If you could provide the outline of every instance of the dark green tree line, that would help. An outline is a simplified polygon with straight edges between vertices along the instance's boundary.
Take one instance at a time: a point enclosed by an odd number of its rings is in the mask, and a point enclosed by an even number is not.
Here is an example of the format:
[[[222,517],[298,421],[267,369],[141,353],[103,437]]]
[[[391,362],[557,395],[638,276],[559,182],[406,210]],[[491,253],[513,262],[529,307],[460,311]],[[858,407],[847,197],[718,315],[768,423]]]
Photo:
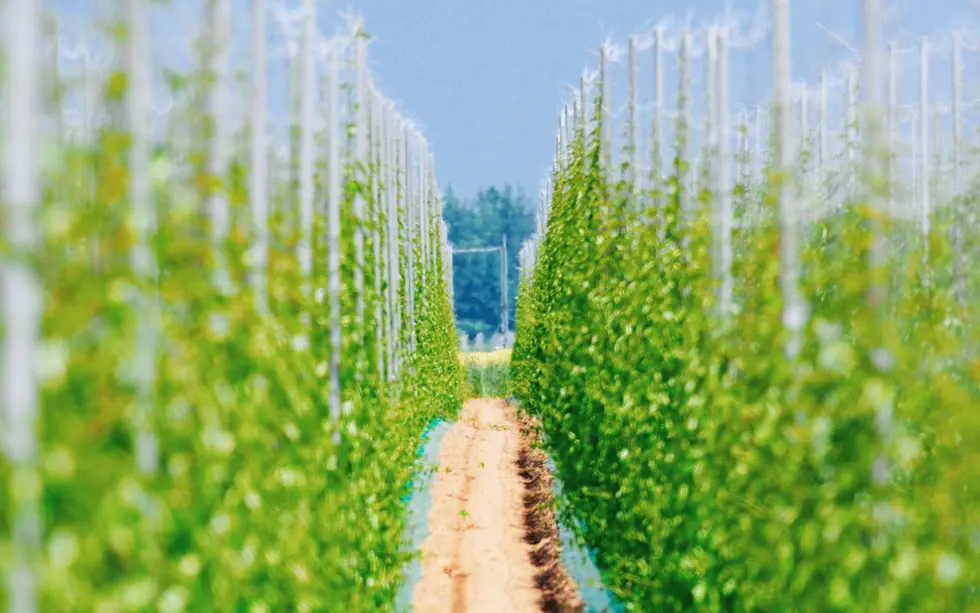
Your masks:
[[[491,187],[479,191],[474,199],[460,199],[449,185],[444,198],[444,218],[448,225],[450,242],[458,249],[501,245],[503,235],[507,236],[508,296],[508,328],[513,331],[518,280],[518,253],[521,245],[534,231],[534,216],[532,204],[521,189],[505,184],[503,188]],[[500,327],[500,293],[499,252],[457,254],[454,258],[454,278],[455,306],[459,331],[472,336],[481,332],[488,337]]]

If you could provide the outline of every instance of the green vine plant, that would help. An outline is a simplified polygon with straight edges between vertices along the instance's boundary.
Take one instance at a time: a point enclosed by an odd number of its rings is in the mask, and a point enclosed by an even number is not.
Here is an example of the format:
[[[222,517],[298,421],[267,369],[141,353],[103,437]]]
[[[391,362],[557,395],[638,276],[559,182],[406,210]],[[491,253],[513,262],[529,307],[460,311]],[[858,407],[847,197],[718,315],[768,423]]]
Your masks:
[[[777,214],[779,184],[791,178],[770,169],[763,181],[734,185],[736,218],[762,216],[734,231],[734,307],[730,323],[721,320],[714,306],[717,282],[711,274],[711,212],[716,196],[704,190],[694,195],[693,214],[682,210],[688,163],[681,129],[671,174],[648,189],[606,187],[598,125],[604,120],[597,96],[591,132],[579,126],[554,174],[550,216],[532,268],[522,276],[512,366],[513,388],[521,404],[540,420],[570,511],[581,523],[580,534],[594,551],[606,583],[631,611],[814,611],[980,611],[979,483],[980,479],[980,366],[976,354],[976,274],[957,277],[957,250],[975,253],[976,226],[965,227],[964,207],[938,207],[928,239],[927,258],[915,224],[883,213],[859,197],[805,229],[800,245],[802,293],[810,309],[799,357],[786,360],[779,258],[781,231]],[[882,273],[868,264],[875,227],[888,239],[887,270],[893,279],[883,317],[867,296]]]
[[[416,240],[413,283],[407,277],[406,194],[402,183],[382,180],[393,159],[380,156],[380,143],[367,165],[341,155],[341,415],[335,419],[329,407],[330,311],[322,290],[328,286],[327,219],[318,207],[313,226],[311,292],[305,293],[296,249],[300,230],[293,173],[271,173],[267,286],[268,312],[259,310],[249,285],[254,258],[246,151],[235,150],[227,173],[216,177],[207,170],[206,155],[216,138],[198,104],[175,104],[170,123],[195,129],[193,140],[168,138],[153,145],[150,163],[151,197],[156,218],[150,242],[158,273],[148,278],[135,275],[128,256],[138,237],[131,217],[132,141],[121,107],[134,90],[125,70],[112,72],[99,98],[109,117],[89,142],[46,140],[39,216],[41,244],[27,256],[44,289],[37,471],[31,472],[0,459],[0,566],[7,574],[26,551],[39,586],[37,610],[86,613],[228,611],[255,613],[286,611],[390,611],[409,552],[403,544],[405,488],[416,468],[421,430],[435,417],[453,415],[460,409],[462,372],[456,358],[455,324],[439,248],[424,256]],[[138,470],[141,431],[136,406],[145,384],[130,358],[141,330],[133,295],[153,295],[158,313],[148,423],[155,457],[149,472]],[[227,199],[232,223],[226,240],[213,250],[203,204],[217,192]],[[364,325],[357,323],[354,236],[359,227],[364,236]],[[200,99],[214,82],[206,67],[188,76],[174,100]],[[32,511],[41,519],[39,548],[32,551],[16,529]],[[0,589],[0,608],[29,596],[27,584],[5,581]],[[416,223],[414,233],[428,232],[438,246],[438,197],[429,191],[429,228]],[[319,203],[327,200],[328,164],[318,155],[313,178]],[[408,351],[407,287],[416,291],[415,352]],[[211,280],[218,266],[227,266],[232,291],[222,293]],[[399,266],[393,304],[386,301],[389,267]],[[389,254],[389,241],[395,241],[399,262],[377,262],[375,253]],[[390,348],[398,348],[398,377],[387,368]],[[365,198],[366,219],[353,214],[354,197]],[[397,234],[389,237],[387,210],[398,216]],[[247,144],[248,123],[233,141]],[[378,325],[378,315],[401,326]],[[367,126],[349,126],[354,138]]]

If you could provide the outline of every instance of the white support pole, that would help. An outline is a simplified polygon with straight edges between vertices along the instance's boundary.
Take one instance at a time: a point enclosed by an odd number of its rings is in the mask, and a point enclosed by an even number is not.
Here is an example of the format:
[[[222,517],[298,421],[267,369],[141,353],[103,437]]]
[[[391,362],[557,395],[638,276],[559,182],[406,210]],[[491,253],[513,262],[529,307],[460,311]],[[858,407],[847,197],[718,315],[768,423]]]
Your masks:
[[[955,195],[959,195],[962,189],[962,161],[963,131],[962,108],[962,72],[961,41],[959,32],[953,32],[951,42],[952,99],[952,114],[953,134],[952,155],[954,170],[954,183]]]
[[[809,96],[808,98],[809,90],[807,84],[803,81],[800,93],[800,137],[799,142],[800,152],[810,153]],[[803,171],[808,173],[811,162],[807,160],[806,164],[800,165]]]
[[[268,41],[267,33],[268,0],[253,0],[253,52],[251,76],[252,82],[250,152],[249,199],[252,218],[251,263],[250,274],[256,310],[264,316],[269,313],[267,274],[269,249],[268,136]]]
[[[390,105],[386,104],[385,113],[385,126],[386,168],[385,172],[386,190],[387,239],[388,257],[388,298],[390,311],[389,324],[391,331],[389,344],[390,362],[389,369],[391,382],[397,377],[399,368],[399,354],[398,350],[401,345],[401,305],[399,301],[399,286],[401,275],[401,260],[400,256],[401,236],[399,228],[399,200],[401,188],[398,178],[398,165],[399,159],[397,141],[398,134],[394,112]]]
[[[29,262],[39,245],[40,233],[36,218],[40,200],[39,152],[40,122],[38,111],[41,98],[39,85],[40,45],[39,0],[22,0],[6,10],[6,31],[0,42],[5,42],[6,75],[6,106],[4,151],[17,153],[5,156],[3,169],[5,194],[4,227],[10,252],[24,257],[4,258],[2,269],[2,298],[4,328],[1,396],[3,413],[3,450],[12,467],[12,484],[37,483],[40,478],[37,424],[41,410],[38,374],[35,369],[40,341],[43,298],[41,283]],[[40,512],[40,487],[10,492],[10,558],[6,565],[7,612],[12,613],[38,613],[40,609],[38,573],[42,562],[42,526]]]
[[[340,153],[341,143],[339,85],[339,65],[342,55],[339,49],[329,48],[326,59],[327,77],[326,111],[327,125],[327,247],[329,326],[330,349],[328,402],[331,417],[335,422],[340,419],[342,412],[342,394],[340,376],[340,368],[342,356],[341,268],[341,227],[342,181]]]
[[[637,74],[637,53],[635,37],[631,36],[629,40],[629,53],[628,57],[629,67],[629,91],[628,95],[629,117],[629,175],[628,179],[634,200],[633,207],[638,209],[639,186],[638,181],[640,175],[639,170],[639,132],[638,109]]]
[[[613,157],[612,146],[611,84],[611,77],[608,67],[608,50],[605,44],[600,46],[599,61],[600,96],[600,146],[602,170],[607,186],[611,184],[612,180]]]
[[[387,332],[387,320],[384,315],[384,298],[382,292],[382,281],[385,265],[383,260],[381,222],[381,205],[383,189],[382,170],[383,165],[381,139],[383,135],[379,96],[373,90],[369,95],[369,143],[370,147],[369,158],[369,173],[371,184],[371,221],[373,269],[374,313],[376,365],[377,374],[380,380],[384,380],[386,369],[384,340]]]
[[[436,251],[433,244],[433,238],[438,235],[438,220],[441,219],[441,198],[438,187],[436,182],[434,156],[432,152],[428,150],[427,157],[427,182],[429,187],[427,190],[427,207],[428,213],[427,220],[427,237],[428,249],[430,253],[429,258],[429,265],[432,269],[434,275],[438,272],[435,268],[437,264]]]
[[[846,132],[847,136],[846,143],[847,167],[846,172],[848,193],[846,197],[853,198],[856,187],[856,160],[857,124],[857,107],[855,98],[857,93],[856,68],[852,65],[847,67],[846,88],[846,107],[847,127]]]
[[[895,210],[896,181],[899,138],[898,99],[897,57],[895,44],[891,42],[888,46],[888,106],[886,115],[887,119],[888,139],[887,151],[886,151],[888,187],[888,210],[894,214]]]
[[[415,143],[414,134],[409,127],[405,125],[403,139],[404,148],[405,214],[406,225],[407,279],[408,343],[408,352],[410,356],[414,356],[416,344],[415,308],[415,279],[416,263],[414,251],[416,242],[416,217],[417,207],[415,199],[416,182],[413,173],[415,166],[415,160],[412,154]]]
[[[708,189],[713,191],[716,187],[717,173],[717,157],[719,136],[717,131],[718,125],[718,110],[716,89],[718,85],[717,71],[718,67],[718,37],[716,28],[710,27],[705,32],[705,40],[707,51],[705,90],[706,124],[705,135],[706,146],[703,147],[704,164],[707,169]],[[715,224],[715,232],[721,231],[717,226],[718,218],[716,214]],[[716,250],[715,257],[719,255]]]
[[[763,122],[764,114],[761,105],[756,105],[754,115],[754,159],[755,175],[760,183],[764,180],[765,166],[765,153],[769,146],[768,142],[763,139]]]
[[[207,104],[212,133],[208,153],[208,172],[214,183],[208,198],[208,208],[211,225],[212,245],[215,268],[213,280],[217,290],[226,296],[231,290],[231,281],[224,255],[224,249],[230,228],[230,212],[225,182],[228,170],[228,159],[230,149],[227,114],[229,77],[231,2],[227,0],[210,0],[210,29],[211,33],[210,70],[213,80],[207,88]]]
[[[865,159],[870,177],[870,188],[864,190],[872,207],[880,209],[882,201],[879,191],[875,186],[883,174],[882,162],[884,149],[879,131],[881,94],[879,76],[881,70],[879,55],[880,0],[864,0],[864,58],[863,71],[864,91]],[[882,280],[885,276],[885,239],[883,225],[875,219],[871,223],[871,246],[869,264],[872,272],[869,299],[871,308],[876,312],[882,324],[885,317],[887,287]],[[882,449],[889,443],[892,427],[892,409],[889,403],[881,403],[876,412],[876,423]],[[889,471],[888,460],[880,451],[872,467],[872,478],[879,486],[887,481]],[[887,368],[879,356],[884,352],[880,336],[871,357],[879,371]]]
[[[801,350],[803,329],[806,313],[798,286],[799,271],[797,247],[797,237],[799,221],[793,185],[795,178],[792,174],[793,153],[792,148],[790,87],[791,81],[790,0],[771,0],[772,36],[773,85],[775,108],[775,143],[776,147],[775,172],[778,188],[781,233],[780,252],[780,280],[784,303],[782,319],[788,336],[785,347],[785,354],[788,359],[795,359]]]
[[[921,166],[920,179],[920,219],[925,261],[929,259],[929,251],[928,238],[930,231],[931,210],[930,195],[931,180],[930,171],[929,131],[930,105],[928,93],[929,81],[929,47],[926,37],[922,37],[920,43],[920,77],[919,90],[920,100],[919,127],[920,131],[919,138],[921,155],[919,161]]]
[[[663,185],[664,175],[664,132],[663,128],[664,122],[664,73],[663,38],[663,32],[662,28],[656,28],[654,36],[655,86],[655,102],[653,136],[653,157],[654,171],[653,176],[658,188]]]
[[[355,180],[363,185],[368,179],[368,141],[367,60],[367,37],[359,23],[353,33],[355,49],[355,126],[354,130]],[[365,305],[365,239],[364,231],[366,202],[363,189],[358,189],[354,197],[353,208],[355,261],[354,276],[356,311],[356,322],[358,338],[358,362],[355,375],[360,379],[364,364],[366,324]]]
[[[149,126],[151,98],[149,62],[147,45],[146,0],[128,0],[127,69],[130,83],[126,97],[128,126],[131,139],[130,158],[130,200],[131,222],[136,240],[130,252],[130,264],[134,275],[148,285],[156,285],[156,268],[151,243],[156,224],[149,174],[150,150]],[[136,400],[136,464],[141,474],[148,475],[155,472],[158,461],[157,441],[152,429],[152,414],[155,397],[156,365],[158,353],[157,317],[156,310],[159,301],[149,292],[141,290],[133,306],[137,319],[132,367]]]
[[[426,144],[421,133],[416,133],[417,153],[417,178],[418,200],[417,213],[418,231],[420,255],[419,266],[422,288],[426,288],[428,265],[428,187],[426,167],[427,159],[427,153]],[[422,296],[423,302],[420,309],[424,310],[428,306],[424,303],[427,293],[423,291]]]
[[[679,154],[683,167],[680,178],[681,191],[681,214],[686,219],[692,205],[694,186],[693,174],[689,169],[692,162],[692,147],[690,85],[689,72],[690,68],[691,36],[689,30],[684,29],[682,33],[680,54],[678,70],[679,74],[679,92],[678,101],[680,106],[679,111],[678,139],[680,148]]]
[[[826,178],[826,172],[830,162],[830,153],[828,147],[829,122],[828,117],[828,92],[827,75],[826,71],[822,71],[819,80],[819,137],[818,148],[819,152],[818,175],[820,182],[823,183]]]
[[[315,151],[314,144],[315,88],[317,84],[314,48],[317,35],[316,22],[316,0],[304,0],[304,11],[301,43],[299,92],[300,96],[299,149],[299,241],[297,247],[297,256],[302,277],[302,307],[303,335],[307,335],[312,322],[309,311],[311,306],[313,261],[312,256],[314,216],[314,194],[315,176],[314,161]]]
[[[716,71],[717,87],[718,152],[717,181],[716,189],[720,205],[720,261],[721,283],[719,299],[720,315],[726,321],[732,312],[734,284],[732,274],[733,255],[732,234],[734,221],[733,200],[731,181],[730,123],[728,56],[727,36],[725,30],[720,30],[717,34],[717,67]]]

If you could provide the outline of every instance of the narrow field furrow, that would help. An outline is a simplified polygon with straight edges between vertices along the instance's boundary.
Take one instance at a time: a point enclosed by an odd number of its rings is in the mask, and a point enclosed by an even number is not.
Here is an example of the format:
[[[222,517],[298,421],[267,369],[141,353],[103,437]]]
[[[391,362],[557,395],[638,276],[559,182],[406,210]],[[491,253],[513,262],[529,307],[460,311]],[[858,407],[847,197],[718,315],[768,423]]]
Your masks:
[[[522,436],[514,407],[499,399],[475,399],[466,403],[457,423],[443,440],[437,474],[432,487],[433,504],[429,517],[430,534],[422,546],[422,577],[414,593],[415,612],[424,613],[451,611],[455,613],[535,612],[545,610],[575,610],[555,607],[557,578],[557,529],[541,524],[550,517],[537,503],[547,504],[548,498],[539,491],[551,485],[537,473],[540,469]]]

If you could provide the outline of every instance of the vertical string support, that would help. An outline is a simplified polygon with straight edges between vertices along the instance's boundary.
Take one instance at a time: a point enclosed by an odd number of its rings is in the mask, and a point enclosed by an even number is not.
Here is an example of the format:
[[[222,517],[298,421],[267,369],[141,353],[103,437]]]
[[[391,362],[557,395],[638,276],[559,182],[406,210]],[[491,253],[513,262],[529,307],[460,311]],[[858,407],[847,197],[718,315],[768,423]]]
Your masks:
[[[630,36],[629,41],[628,54],[629,86],[628,98],[629,118],[629,175],[628,180],[634,200],[633,207],[638,210],[639,187],[638,183],[639,171],[639,153],[638,149],[639,137],[638,106],[637,77],[637,53],[635,36]]]
[[[678,71],[679,75],[679,91],[678,100],[680,107],[678,117],[678,155],[681,165],[680,174],[681,196],[680,200],[682,215],[687,216],[692,205],[693,187],[693,176],[690,170],[691,158],[691,136],[690,132],[691,120],[690,83],[689,77],[691,45],[691,32],[685,28],[682,33]]]
[[[784,303],[782,319],[787,335],[784,351],[787,358],[794,361],[802,347],[802,332],[806,315],[798,287],[799,268],[798,264],[797,239],[799,220],[793,187],[792,164],[793,159],[791,125],[791,109],[790,90],[791,78],[790,5],[789,0],[771,0],[773,55],[773,81],[775,121],[775,180],[778,190],[781,238],[780,251],[780,280]]]
[[[399,284],[401,276],[401,259],[400,255],[401,237],[399,226],[400,211],[399,206],[401,187],[398,177],[400,157],[398,153],[396,123],[393,109],[386,103],[385,114],[385,133],[387,168],[385,173],[387,189],[386,193],[387,239],[389,265],[388,276],[388,289],[390,309],[390,326],[392,331],[389,343],[391,381],[399,375],[399,348],[401,344],[401,306],[399,300]]]
[[[928,92],[929,82],[929,47],[927,37],[922,37],[920,41],[919,123],[920,163],[919,193],[920,203],[920,226],[923,243],[923,264],[929,261],[929,240],[931,213],[930,192],[931,182],[930,171],[929,130],[930,104]]]
[[[827,72],[822,70],[819,79],[819,103],[818,101],[819,122],[818,151],[819,151],[818,174],[821,184],[825,181],[827,169],[830,159],[830,153],[828,147],[828,135],[829,131],[828,114],[828,93]]]
[[[365,296],[365,237],[364,233],[366,201],[365,196],[365,183],[369,180],[368,169],[368,146],[369,140],[368,125],[367,78],[367,37],[362,27],[359,23],[355,25],[353,33],[355,49],[355,124],[354,133],[355,179],[361,186],[355,191],[353,205],[355,262],[354,273],[358,358],[356,377],[360,380],[363,369],[366,349],[365,344],[366,333]]]
[[[410,356],[414,356],[416,343],[415,306],[415,276],[416,264],[414,251],[416,240],[415,236],[416,232],[415,220],[416,210],[415,195],[414,158],[412,154],[415,143],[414,134],[407,124],[404,128],[404,142],[405,215],[406,223],[407,277],[408,337],[408,352]]]
[[[605,43],[600,48],[599,52],[600,120],[599,130],[600,134],[600,156],[602,167],[602,172],[608,188],[611,182],[613,162],[611,126],[611,80],[608,67],[609,55],[609,49]]]
[[[152,201],[149,175],[150,141],[148,132],[150,113],[150,79],[147,43],[146,0],[128,0],[127,66],[129,78],[127,94],[127,120],[131,139],[130,152],[130,220],[136,239],[130,251],[130,265],[141,286],[138,290],[133,307],[137,316],[133,363],[133,382],[136,388],[135,443],[137,469],[145,476],[155,472],[158,461],[157,441],[151,426],[155,396],[157,352],[158,348],[156,312],[158,302],[153,294],[156,283],[156,268],[151,246],[152,234],[155,230],[155,207]]]
[[[207,105],[212,138],[208,150],[207,169],[213,183],[208,195],[208,211],[211,225],[212,249],[214,263],[213,280],[216,288],[222,295],[229,295],[231,282],[224,251],[230,227],[230,215],[226,184],[228,167],[229,143],[227,112],[229,81],[229,55],[231,10],[230,0],[210,0],[211,44],[209,62],[213,82],[209,84],[207,92]]]
[[[381,208],[381,195],[383,190],[381,144],[382,133],[379,95],[372,90],[369,95],[369,124],[370,140],[369,163],[371,182],[371,192],[370,223],[373,264],[373,288],[375,336],[376,369],[379,379],[384,380],[386,370],[385,349],[384,341],[387,330],[387,319],[384,315],[384,298],[382,292],[382,280],[386,264],[383,260],[381,223],[382,219]]]
[[[864,91],[865,157],[870,180],[867,196],[873,209],[880,213],[882,202],[878,186],[883,177],[882,163],[884,150],[879,130],[881,97],[879,76],[881,69],[879,57],[880,0],[864,0],[864,58],[863,69]],[[884,327],[886,323],[887,274],[886,267],[886,245],[883,225],[875,215],[870,224],[871,239],[870,260],[871,283],[869,295],[871,308],[876,314],[878,328],[876,346],[871,353],[872,361],[880,372],[887,371],[890,363],[884,343]],[[891,437],[893,419],[891,402],[882,402],[876,409],[876,423],[882,450],[886,447]],[[872,479],[879,485],[886,483],[890,471],[888,461],[883,451],[880,451],[872,466]]]
[[[252,241],[250,277],[256,310],[264,316],[269,313],[267,273],[269,248],[269,215],[268,120],[268,39],[267,34],[268,0],[253,0],[253,52],[251,78],[252,82],[250,151],[249,202],[252,219]]]
[[[314,221],[314,125],[314,93],[317,80],[314,52],[314,44],[317,36],[316,23],[316,0],[304,0],[300,57],[299,106],[299,240],[297,246],[297,255],[302,281],[303,312],[302,317],[304,338],[308,334],[311,323],[310,313],[312,293],[312,275],[313,267],[312,236]]]
[[[419,270],[422,288],[426,286],[428,262],[428,186],[426,169],[427,155],[426,143],[422,134],[416,134],[417,152],[418,156],[417,171],[418,205],[417,212],[418,232],[420,253]],[[426,294],[423,290],[421,309],[425,309]]]
[[[653,135],[653,177],[658,188],[663,185],[664,177],[664,133],[663,129],[664,121],[664,68],[663,45],[663,28],[657,28],[654,33],[655,91],[655,101]]]
[[[705,88],[706,123],[705,136],[705,145],[702,150],[702,154],[707,172],[707,189],[712,190],[716,189],[718,144],[719,137],[717,129],[718,121],[717,88],[718,84],[717,73],[718,52],[717,47],[718,41],[717,28],[709,27],[705,32],[705,39],[707,54]],[[718,232],[718,218],[716,214],[714,222],[714,232]],[[718,252],[714,254],[717,260]],[[713,196],[717,196],[717,192]]]
[[[341,52],[334,43],[328,48],[326,58],[327,82],[326,108],[327,122],[327,247],[329,330],[330,345],[328,401],[331,418],[337,423],[342,415],[342,393],[340,379],[340,370],[342,354],[341,270],[341,225],[342,179],[340,163],[340,112],[338,63]]]
[[[954,170],[954,185],[955,193],[958,197],[962,189],[962,156],[963,131],[962,108],[962,51],[961,40],[959,32],[953,32],[951,42],[952,119],[953,129],[952,155]]]
[[[888,99],[886,116],[887,120],[888,140],[886,152],[887,169],[885,171],[888,187],[888,210],[894,214],[896,204],[895,199],[896,191],[895,187],[899,138],[898,100],[897,58],[896,46],[893,42],[888,44]]]
[[[718,304],[723,321],[727,321],[732,311],[733,293],[732,265],[733,261],[732,235],[734,219],[731,179],[730,122],[728,44],[726,30],[722,29],[717,32],[717,92],[716,97],[718,126],[717,181],[716,190],[718,195],[720,208],[720,254],[721,285]]]
[[[39,245],[40,231],[36,219],[40,201],[39,151],[40,121],[39,55],[40,47],[39,0],[21,0],[15,9],[6,10],[5,55],[7,62],[5,89],[7,102],[4,151],[18,153],[4,156],[4,183],[5,189],[4,224],[10,252],[22,257],[4,257],[2,271],[2,299],[4,325],[1,398],[3,411],[3,450],[11,465],[13,484],[39,482],[37,423],[41,409],[38,375],[35,368],[41,336],[43,297],[41,282],[33,268],[32,260]],[[42,559],[42,526],[40,514],[40,487],[10,492],[11,508],[11,558],[5,577],[9,613],[38,613],[40,609],[38,572]]]
[[[847,116],[846,143],[847,168],[846,172],[848,193],[847,197],[854,198],[856,186],[856,143],[858,136],[856,96],[857,85],[856,80],[856,68],[851,64],[847,69],[846,86],[846,112]]]

